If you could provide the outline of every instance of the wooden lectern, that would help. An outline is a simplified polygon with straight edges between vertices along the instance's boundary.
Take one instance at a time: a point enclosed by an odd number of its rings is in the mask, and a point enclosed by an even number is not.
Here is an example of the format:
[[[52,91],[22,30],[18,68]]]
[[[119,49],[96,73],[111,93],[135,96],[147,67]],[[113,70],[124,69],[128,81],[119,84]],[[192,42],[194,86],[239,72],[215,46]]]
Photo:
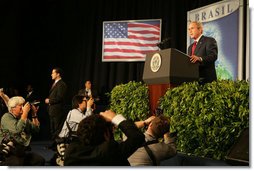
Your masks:
[[[172,88],[177,86],[184,82],[198,81],[199,77],[199,64],[194,64],[190,62],[189,56],[182,52],[178,50],[173,48],[162,50],[147,54],[143,74],[143,80],[147,85],[148,83],[149,91],[150,108],[151,114],[153,114],[158,104],[157,104],[160,97],[164,95],[168,88]]]

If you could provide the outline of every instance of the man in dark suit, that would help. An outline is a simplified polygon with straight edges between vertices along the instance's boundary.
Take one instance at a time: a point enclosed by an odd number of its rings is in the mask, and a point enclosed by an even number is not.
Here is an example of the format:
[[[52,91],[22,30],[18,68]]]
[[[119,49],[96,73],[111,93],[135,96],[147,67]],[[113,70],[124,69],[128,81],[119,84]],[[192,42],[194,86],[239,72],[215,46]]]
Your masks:
[[[92,84],[90,80],[87,80],[84,85],[84,88],[79,90],[78,94],[81,95],[88,97],[91,97],[95,99],[99,100],[98,95],[96,90],[92,88]]]
[[[218,50],[217,43],[215,39],[211,37],[207,37],[203,35],[203,28],[202,23],[195,21],[194,21],[189,24],[188,31],[191,38],[194,39],[194,43],[191,44],[188,48],[188,55],[192,57],[190,57],[190,61],[193,63],[200,63],[199,67],[199,71],[200,79],[201,83],[208,83],[217,80],[216,72],[215,67],[215,61],[217,60]]]
[[[34,90],[33,86],[31,85],[33,84],[28,84],[26,88],[26,94],[27,92],[25,100],[26,100],[26,101],[31,103],[32,102],[39,101],[39,97],[38,96]]]
[[[67,113],[65,113],[65,109],[64,111],[65,105],[67,87],[65,83],[62,79],[62,76],[63,72],[61,68],[53,68],[51,76],[54,81],[54,82],[49,92],[49,97],[45,99],[45,102],[48,106],[48,110],[50,121],[50,125],[51,133],[53,140],[54,140],[60,131],[61,129]]]
[[[98,103],[100,101],[100,97],[99,99],[98,94],[96,90],[92,88],[92,84],[90,80],[87,80],[84,85],[84,88],[79,90],[78,94],[86,97],[93,98],[96,103]],[[96,104],[94,103],[92,107],[93,110],[97,109],[96,108]]]

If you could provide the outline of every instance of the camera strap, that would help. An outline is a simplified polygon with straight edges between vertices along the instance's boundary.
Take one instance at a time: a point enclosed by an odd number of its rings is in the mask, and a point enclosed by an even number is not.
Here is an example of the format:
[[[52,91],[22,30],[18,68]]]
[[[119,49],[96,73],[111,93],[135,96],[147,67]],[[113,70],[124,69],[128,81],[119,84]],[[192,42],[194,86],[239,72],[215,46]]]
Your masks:
[[[158,140],[151,140],[153,141],[149,141],[145,143],[144,147],[150,158],[152,160],[153,166],[157,166],[158,165],[155,157],[152,151],[148,146],[148,145],[156,143],[158,143]]]

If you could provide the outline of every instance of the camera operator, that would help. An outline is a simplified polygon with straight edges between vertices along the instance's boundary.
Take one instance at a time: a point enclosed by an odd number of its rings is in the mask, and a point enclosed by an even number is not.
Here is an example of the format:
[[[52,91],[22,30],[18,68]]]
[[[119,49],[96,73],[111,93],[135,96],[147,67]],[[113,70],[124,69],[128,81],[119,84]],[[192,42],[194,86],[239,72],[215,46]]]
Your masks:
[[[35,153],[28,151],[33,132],[38,132],[40,124],[37,117],[37,113],[38,109],[33,105],[31,105],[27,102],[26,104],[24,98],[19,96],[15,96],[10,98],[8,102],[8,110],[10,111],[4,114],[1,119],[1,132],[8,132],[10,137],[15,141],[14,147],[16,152],[7,157],[5,161],[5,165],[18,165],[35,166],[44,165],[45,159],[41,156]],[[28,119],[28,113],[32,107],[32,121]],[[4,137],[0,133],[0,142],[3,143],[2,141]]]
[[[177,151],[175,142],[176,138],[175,136],[172,137],[169,130],[170,126],[169,122],[169,118],[162,116],[160,112],[155,114],[160,115],[161,116],[152,116],[145,120],[146,121],[141,121],[135,122],[136,126],[139,128],[146,127],[147,125],[147,129],[145,133],[144,132],[146,142],[143,147],[141,147],[134,152],[128,159],[129,163],[130,161],[131,166],[153,166],[160,165],[160,161],[170,158],[176,155]],[[159,140],[163,139],[163,141]]]
[[[61,131],[58,136],[56,140],[57,144],[57,153],[56,164],[62,166],[63,166],[64,160],[64,155],[65,149],[74,138],[77,138],[77,134],[76,132],[78,128],[80,121],[89,116],[93,114],[91,106],[94,104],[94,100],[92,98],[86,97],[82,95],[75,95],[72,100],[72,110],[70,110],[65,121]],[[54,164],[56,163],[51,163]]]

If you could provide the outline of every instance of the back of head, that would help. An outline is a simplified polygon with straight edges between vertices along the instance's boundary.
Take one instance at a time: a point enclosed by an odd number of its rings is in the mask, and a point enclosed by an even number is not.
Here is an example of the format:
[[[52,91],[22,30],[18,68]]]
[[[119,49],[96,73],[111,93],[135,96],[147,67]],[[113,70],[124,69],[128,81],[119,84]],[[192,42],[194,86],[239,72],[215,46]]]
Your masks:
[[[169,118],[164,116],[157,116],[159,117],[155,117],[151,122],[150,128],[153,134],[156,138],[160,138],[163,137],[164,134],[168,132],[169,132],[170,125],[169,122]]]
[[[105,141],[105,136],[104,134],[108,131],[112,133],[112,128],[111,123],[107,122],[106,121],[101,115],[99,115],[95,114],[97,115],[92,115],[85,118],[80,122],[78,127],[77,134],[79,138],[80,141],[85,145],[93,145],[95,146],[100,144]]]
[[[8,102],[8,109],[10,113],[12,111],[10,110],[18,105],[22,104],[26,101],[25,100],[23,97],[19,96],[15,96],[11,98],[10,98]]]

